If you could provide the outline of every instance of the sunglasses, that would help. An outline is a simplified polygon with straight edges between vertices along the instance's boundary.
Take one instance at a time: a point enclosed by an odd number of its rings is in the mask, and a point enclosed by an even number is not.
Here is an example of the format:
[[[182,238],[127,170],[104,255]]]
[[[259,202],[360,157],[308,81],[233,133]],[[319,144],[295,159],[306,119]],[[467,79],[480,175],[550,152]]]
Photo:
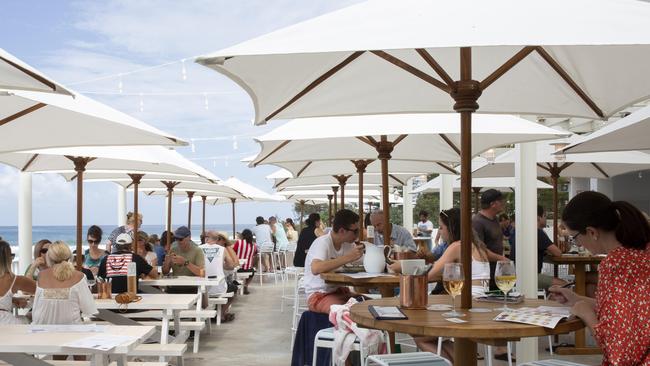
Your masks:
[[[87,242],[90,244],[99,244],[100,242],[100,240],[97,240],[87,239]]]
[[[358,235],[359,231],[359,228],[355,229],[343,228],[344,230],[352,232],[356,235]]]
[[[40,249],[40,254],[46,254],[48,250],[48,248],[44,248]]]

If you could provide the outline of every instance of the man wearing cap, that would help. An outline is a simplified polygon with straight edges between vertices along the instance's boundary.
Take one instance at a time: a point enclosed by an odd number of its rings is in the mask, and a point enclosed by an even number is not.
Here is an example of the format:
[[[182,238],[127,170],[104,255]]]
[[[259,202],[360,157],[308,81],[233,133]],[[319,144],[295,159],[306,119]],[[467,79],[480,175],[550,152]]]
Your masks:
[[[505,199],[500,191],[493,189],[488,189],[481,194],[480,200],[481,208],[472,218],[472,226],[478,237],[487,247],[490,251],[503,256],[503,234],[497,215],[505,209]],[[490,289],[497,289],[496,284],[494,281],[494,271],[496,267],[496,262],[490,262],[490,273],[491,277],[490,284]]]
[[[131,252],[133,239],[129,234],[124,233],[118,235],[113,243],[113,248],[114,252],[106,256],[101,260],[97,276],[113,283],[111,289],[113,293],[121,293],[127,291],[127,286],[128,264],[132,262],[136,262],[136,271],[137,279],[143,276],[147,276],[151,278],[157,278],[158,274],[157,270],[147,263],[145,259],[138,255]]]
[[[225,233],[214,231],[208,231],[205,235],[206,243],[198,247],[203,251],[205,258],[205,277],[212,279],[222,278],[218,286],[210,286],[208,289],[208,295],[214,295],[223,294],[227,292],[237,292],[237,286],[228,282],[226,278],[226,274],[224,270],[232,270],[239,264],[235,254],[229,252],[228,247],[230,244]],[[221,317],[225,323],[234,319],[234,314],[227,313],[234,297],[229,297],[226,305],[221,307]]]
[[[204,256],[203,252],[191,239],[191,231],[185,226],[181,226],[174,231],[174,237],[175,241],[171,246],[169,254],[165,258],[162,268],[164,274],[168,274],[171,270],[174,276],[197,276],[202,277],[204,274]]]

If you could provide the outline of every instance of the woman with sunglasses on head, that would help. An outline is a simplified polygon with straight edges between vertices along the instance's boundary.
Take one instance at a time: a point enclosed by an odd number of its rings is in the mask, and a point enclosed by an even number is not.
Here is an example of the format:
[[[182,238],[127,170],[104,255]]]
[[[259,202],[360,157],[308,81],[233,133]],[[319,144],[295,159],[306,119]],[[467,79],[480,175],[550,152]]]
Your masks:
[[[577,295],[569,288],[550,287],[551,298],[571,307],[572,313],[582,319],[592,332],[603,352],[603,365],[650,365],[650,245],[650,226],[642,213],[635,207],[624,201],[612,201],[606,196],[597,192],[587,191],[577,195],[567,204],[562,215],[562,220],[568,234],[577,245],[583,246],[595,254],[608,254],[599,266],[599,277],[596,299]]]
[[[37,242],[34,247],[34,260],[27,269],[24,275],[35,280],[38,278],[38,274],[39,272],[48,268],[45,258],[46,258],[46,254],[52,242],[47,239],[42,239]]]
[[[102,258],[108,254],[106,251],[99,248],[103,233],[101,228],[95,225],[89,227],[87,234],[87,241],[89,245],[89,249],[85,250],[84,255],[84,260],[83,267],[89,269],[96,277]]]

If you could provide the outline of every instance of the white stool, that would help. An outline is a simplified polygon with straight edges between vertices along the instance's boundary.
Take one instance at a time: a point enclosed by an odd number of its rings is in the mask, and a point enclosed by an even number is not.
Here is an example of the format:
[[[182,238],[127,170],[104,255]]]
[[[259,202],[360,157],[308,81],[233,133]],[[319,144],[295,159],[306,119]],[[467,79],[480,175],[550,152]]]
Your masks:
[[[297,285],[298,278],[303,276],[304,272],[304,267],[287,267],[285,271],[286,276],[286,282],[284,277],[282,279],[282,285],[281,308],[281,312],[283,312],[284,305],[285,301],[293,301],[296,295],[295,292],[295,288]],[[286,294],[286,283],[288,280],[290,274],[294,274],[294,291],[290,294]]]
[[[588,366],[586,365],[563,360],[549,359],[547,360],[536,361],[520,364],[518,365],[520,366]]]
[[[269,251],[261,251],[257,253],[258,261],[260,284],[262,287],[263,283],[263,277],[273,275],[274,277],[275,284],[277,284],[277,278],[276,263],[275,259],[276,257],[275,252]],[[263,272],[263,255],[269,255],[270,259],[271,271]]]
[[[314,341],[312,362],[311,366],[317,366],[317,356],[318,348],[326,348],[333,349],[334,343],[334,329],[335,328],[331,327],[320,330],[316,335]],[[362,365],[365,361],[365,355],[363,352],[360,342],[358,338],[356,338],[351,350],[355,351],[359,351],[361,354],[361,359]],[[334,355],[332,354],[331,360],[331,364],[334,365]]]
[[[292,336],[290,346],[290,350],[293,347],[298,324],[301,316],[304,311],[308,310],[307,298],[306,293],[304,287],[303,277],[296,277],[296,282],[294,290],[293,301],[294,299],[293,308],[293,313],[291,330],[292,332]]]
[[[423,365],[430,366],[451,366],[451,363],[445,358],[429,352],[415,352],[411,353],[388,354],[380,355],[369,355],[365,364],[367,366],[410,366]]]

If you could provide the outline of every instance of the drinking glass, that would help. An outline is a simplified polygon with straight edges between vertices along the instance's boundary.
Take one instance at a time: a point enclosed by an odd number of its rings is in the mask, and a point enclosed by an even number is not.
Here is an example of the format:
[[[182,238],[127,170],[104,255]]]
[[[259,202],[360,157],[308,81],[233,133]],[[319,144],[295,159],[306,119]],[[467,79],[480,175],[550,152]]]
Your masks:
[[[499,261],[496,266],[495,273],[495,281],[497,286],[504,294],[504,305],[502,308],[498,308],[495,310],[506,311],[512,310],[507,306],[507,296],[510,291],[514,286],[516,282],[516,277],[515,266],[512,261]]]
[[[466,315],[456,311],[455,306],[455,297],[461,293],[463,287],[464,279],[463,267],[461,263],[448,263],[444,265],[443,278],[443,284],[445,289],[452,297],[452,312],[443,313],[442,316],[447,317],[460,317]]]

